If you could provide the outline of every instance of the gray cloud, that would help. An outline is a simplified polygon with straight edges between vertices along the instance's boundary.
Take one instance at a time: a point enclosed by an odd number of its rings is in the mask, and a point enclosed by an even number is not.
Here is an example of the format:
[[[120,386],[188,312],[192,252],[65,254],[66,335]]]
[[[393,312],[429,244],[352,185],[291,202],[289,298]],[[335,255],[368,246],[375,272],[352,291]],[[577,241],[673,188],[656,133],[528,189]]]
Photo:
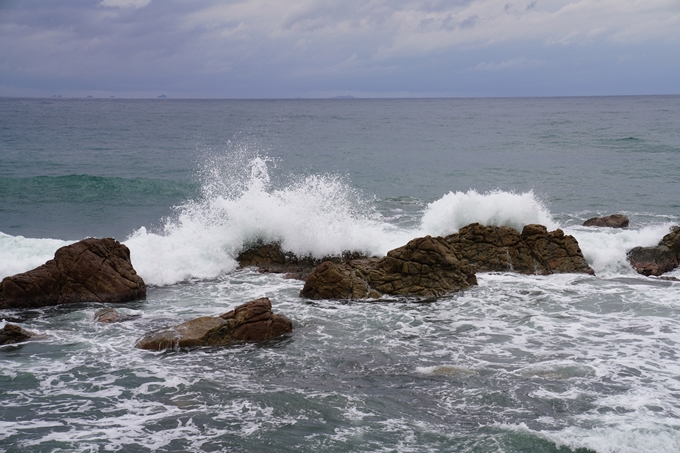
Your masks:
[[[501,3],[493,0],[430,1],[388,0],[292,0],[288,2],[194,0],[66,0],[58,2],[29,1],[0,3],[0,94],[37,93],[58,90],[75,94],[89,90],[144,95],[158,89],[181,96],[281,96],[354,90],[397,92],[432,92],[425,84],[436,78],[426,71],[437,70],[449,75],[449,83],[437,82],[438,93],[479,92],[478,84],[459,76],[470,68],[500,75],[507,71],[549,71],[556,65],[564,67],[575,64],[570,48],[596,55],[606,48],[616,55],[637,55],[615,63],[635,66],[634,59],[658,54],[650,49],[665,49],[667,57],[677,70],[680,41],[680,5],[666,0],[652,0],[643,3],[631,0],[566,0]],[[499,78],[489,81],[488,94],[496,94],[503,85],[511,96],[513,87]],[[551,54],[552,65],[530,63],[546,60],[546,54]],[[592,61],[592,70],[597,73],[598,61]],[[679,90],[678,85],[671,83],[668,89]]]

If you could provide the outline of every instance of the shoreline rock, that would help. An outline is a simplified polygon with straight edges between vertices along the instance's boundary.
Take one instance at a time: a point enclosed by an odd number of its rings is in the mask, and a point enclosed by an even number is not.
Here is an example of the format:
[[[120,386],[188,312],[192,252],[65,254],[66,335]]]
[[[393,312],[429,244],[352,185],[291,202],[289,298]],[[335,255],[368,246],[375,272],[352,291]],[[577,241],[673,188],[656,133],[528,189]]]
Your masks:
[[[30,271],[5,278],[0,283],[0,309],[11,308],[33,308],[77,302],[108,302],[117,303],[146,298],[146,286],[142,278],[138,276],[131,263],[129,248],[112,238],[89,238],[57,250],[53,259]]]
[[[13,344],[17,343],[24,342],[38,335],[33,332],[24,329],[17,325],[13,324],[7,323],[1,331],[0,329],[0,345]]]
[[[577,241],[573,236],[565,235],[561,228],[548,233],[546,226],[535,224],[525,225],[521,233],[514,228],[503,226],[485,226],[478,223],[474,223],[460,229],[458,233],[447,236],[444,240],[475,267],[477,272],[513,272],[529,275],[548,275],[556,273],[583,273],[594,275],[594,271],[584,258]]]
[[[138,318],[140,315],[124,315],[112,308],[108,307],[97,310],[93,316],[93,321],[101,323],[117,323],[126,321]]]
[[[593,269],[588,265],[575,238],[565,234],[559,229],[548,233],[546,226],[534,224],[526,225],[521,233],[511,227],[483,226],[477,222],[463,228],[457,233],[442,238],[429,236],[414,239],[404,246],[388,252],[387,257],[352,260],[343,263],[325,262],[316,267],[310,274],[299,296],[311,299],[365,299],[391,295],[433,298],[449,295],[477,284],[475,272],[515,272],[523,274],[547,275],[557,273],[583,273],[594,275]]]
[[[187,348],[203,346],[225,346],[235,341],[262,341],[279,336],[292,331],[292,321],[284,315],[272,313],[270,300],[266,297],[251,301],[241,305],[230,311],[219,316],[205,316],[194,319],[169,328],[157,330],[149,333],[137,341],[135,347],[140,349],[159,350],[177,348]]]
[[[313,269],[325,261],[330,261],[338,264],[355,259],[366,258],[359,253],[346,251],[340,256],[329,256],[319,259],[311,257],[299,257],[292,253],[283,251],[279,243],[262,243],[260,242],[242,251],[236,259],[240,267],[257,267],[260,273],[281,273],[286,274],[284,278],[296,279],[305,281]]]
[[[680,263],[680,226],[674,226],[669,233],[663,237],[657,246],[649,247],[636,247],[627,252],[627,258],[634,269],[639,273],[646,276],[659,276],[676,268]]]
[[[582,226],[595,227],[622,228],[629,227],[629,218],[622,214],[613,214],[607,216],[590,218],[583,222]]]
[[[445,296],[477,284],[474,269],[466,260],[460,258],[443,238],[428,236],[412,240],[404,246],[390,251],[386,257],[354,260],[339,264],[324,262],[312,271],[300,293],[301,297],[312,299],[355,299],[378,298],[385,295],[411,296],[429,298]]]

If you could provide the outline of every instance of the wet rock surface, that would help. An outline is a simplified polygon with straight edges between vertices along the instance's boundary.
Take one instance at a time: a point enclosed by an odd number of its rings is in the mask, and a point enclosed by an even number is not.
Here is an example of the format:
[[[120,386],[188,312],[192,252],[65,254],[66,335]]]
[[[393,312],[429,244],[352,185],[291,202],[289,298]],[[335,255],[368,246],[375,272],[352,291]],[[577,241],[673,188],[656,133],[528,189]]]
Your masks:
[[[344,252],[341,256],[331,256],[318,259],[311,257],[299,257],[292,253],[283,251],[279,243],[269,243],[265,244],[259,243],[246,249],[238,255],[237,261],[241,267],[257,267],[260,272],[267,273],[284,273],[286,278],[306,280],[309,275],[314,268],[324,262],[329,261],[337,264],[354,259],[364,258],[360,253]]]
[[[523,274],[547,275],[557,273],[583,273],[594,275],[594,272],[585,259],[575,238],[569,235],[565,235],[560,228],[548,233],[546,226],[535,224],[525,225],[521,233],[513,228],[502,226],[485,226],[478,223],[474,223],[460,229],[458,233],[447,236],[444,240],[464,259],[475,266],[477,272],[515,272]]]
[[[174,348],[186,348],[202,346],[225,346],[235,341],[262,341],[279,336],[292,331],[292,321],[284,315],[272,313],[270,300],[266,298],[261,298],[246,303],[237,307],[231,311],[219,316],[207,316],[194,319],[172,327],[151,332],[139,340],[135,346],[140,349],[159,350]]]
[[[37,334],[24,329],[17,325],[13,324],[7,323],[1,331],[0,329],[0,345],[12,344],[26,341],[35,336]]]
[[[96,311],[93,317],[94,321],[102,323],[115,323],[122,322],[138,318],[140,315],[125,315],[120,313],[116,310],[112,308],[103,308]]]
[[[521,233],[510,227],[485,226],[475,223],[462,228],[458,233],[444,237],[428,237],[414,239],[404,246],[390,251],[385,258],[358,259],[342,263],[324,262],[311,272],[300,295],[312,299],[356,299],[377,298],[383,295],[391,295],[435,298],[451,294],[477,284],[475,272],[515,272],[525,274],[583,273],[594,275],[594,271],[587,263],[575,238],[564,234],[560,229],[550,232],[542,225],[526,225]]]
[[[607,216],[590,218],[583,223],[583,226],[596,227],[623,228],[630,226],[629,225],[629,218],[622,214],[613,214]]]
[[[650,276],[659,276],[676,268],[680,263],[680,226],[674,226],[668,234],[664,236],[657,246],[649,247],[636,247],[632,249],[627,253],[627,257],[630,263],[637,272],[643,275]]]
[[[355,299],[376,298],[387,295],[411,296],[428,298],[445,296],[477,284],[473,267],[459,257],[443,238],[427,236],[413,240],[404,246],[388,252],[387,257],[354,260],[339,264],[328,262],[323,263],[310,274],[300,295],[312,299]]]
[[[5,278],[0,284],[0,309],[9,308],[29,308],[77,302],[124,302],[146,298],[146,287],[142,278],[138,276],[131,263],[129,248],[112,238],[90,238],[58,249],[53,259],[33,270]]]

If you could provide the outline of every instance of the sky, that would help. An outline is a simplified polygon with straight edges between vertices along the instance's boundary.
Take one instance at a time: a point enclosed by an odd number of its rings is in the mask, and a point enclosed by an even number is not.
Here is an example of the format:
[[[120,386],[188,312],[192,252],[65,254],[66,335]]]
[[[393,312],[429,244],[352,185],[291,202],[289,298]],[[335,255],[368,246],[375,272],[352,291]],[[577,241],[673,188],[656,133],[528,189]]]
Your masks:
[[[428,97],[551,96],[680,94],[680,0],[203,0],[0,0],[0,96],[126,97],[225,98]]]

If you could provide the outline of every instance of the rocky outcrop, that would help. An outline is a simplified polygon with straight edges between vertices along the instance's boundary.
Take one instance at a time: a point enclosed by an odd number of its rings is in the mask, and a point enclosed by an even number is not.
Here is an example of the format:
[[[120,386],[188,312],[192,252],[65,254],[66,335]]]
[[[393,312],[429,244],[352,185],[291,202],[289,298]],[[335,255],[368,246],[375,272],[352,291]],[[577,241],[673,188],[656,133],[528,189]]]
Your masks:
[[[311,272],[300,295],[312,299],[357,299],[376,298],[387,295],[411,296],[428,298],[445,296],[477,284],[473,267],[459,257],[443,238],[428,236],[412,240],[404,246],[390,251],[385,258],[358,259],[338,264],[325,261]]]
[[[587,220],[583,223],[583,226],[596,227],[623,228],[629,226],[629,218],[622,214],[613,214],[608,216],[591,218]]]
[[[447,236],[445,240],[456,252],[463,259],[475,266],[477,272],[515,272],[523,274],[547,275],[557,273],[586,273],[594,276],[594,272],[585,259],[575,238],[569,235],[565,235],[560,228],[549,233],[544,225],[531,224],[524,227],[521,234],[514,228],[502,226],[485,226],[478,223],[474,223],[460,229],[458,233]]]
[[[448,295],[476,284],[475,272],[488,272],[495,271],[545,275],[557,273],[584,273],[593,275],[594,271],[587,263],[575,238],[564,234],[560,229],[550,232],[542,225],[526,225],[521,233],[510,227],[485,226],[475,223],[462,228],[458,233],[445,237],[425,237],[412,240],[406,245],[388,252],[387,257],[353,260],[343,263],[324,262],[311,272],[300,295],[312,299],[357,299],[376,298],[385,295],[411,296],[430,298]]]
[[[17,325],[7,323],[1,331],[0,329],[0,345],[12,344],[26,341],[37,335],[32,332],[26,330]]]
[[[93,317],[94,321],[102,323],[115,323],[122,322],[138,318],[140,315],[124,315],[120,313],[116,310],[112,308],[103,308],[96,311]]]
[[[218,317],[210,316],[200,317],[172,327],[152,332],[140,339],[135,346],[140,349],[159,350],[174,348],[185,348],[203,346],[224,346],[236,341],[263,341],[292,331],[292,322],[284,315],[271,313],[271,301],[267,298],[261,298],[246,303]]]
[[[636,247],[632,249],[627,253],[627,257],[630,263],[637,272],[643,275],[650,276],[659,276],[676,268],[680,262],[680,226],[674,226],[668,234],[664,236],[657,246],[651,247]]]
[[[237,261],[241,267],[257,267],[261,273],[283,273],[288,278],[306,280],[311,271],[317,266],[323,262],[330,261],[337,264],[355,259],[365,258],[361,254],[354,252],[345,252],[340,256],[330,256],[319,259],[310,256],[300,257],[292,253],[283,251],[279,243],[257,243],[241,252],[237,258]]]
[[[111,238],[89,238],[57,250],[53,259],[33,270],[5,278],[0,284],[0,309],[9,308],[30,308],[76,302],[123,302],[146,298],[146,287],[144,281],[136,273],[131,263],[129,250],[126,246]]]

